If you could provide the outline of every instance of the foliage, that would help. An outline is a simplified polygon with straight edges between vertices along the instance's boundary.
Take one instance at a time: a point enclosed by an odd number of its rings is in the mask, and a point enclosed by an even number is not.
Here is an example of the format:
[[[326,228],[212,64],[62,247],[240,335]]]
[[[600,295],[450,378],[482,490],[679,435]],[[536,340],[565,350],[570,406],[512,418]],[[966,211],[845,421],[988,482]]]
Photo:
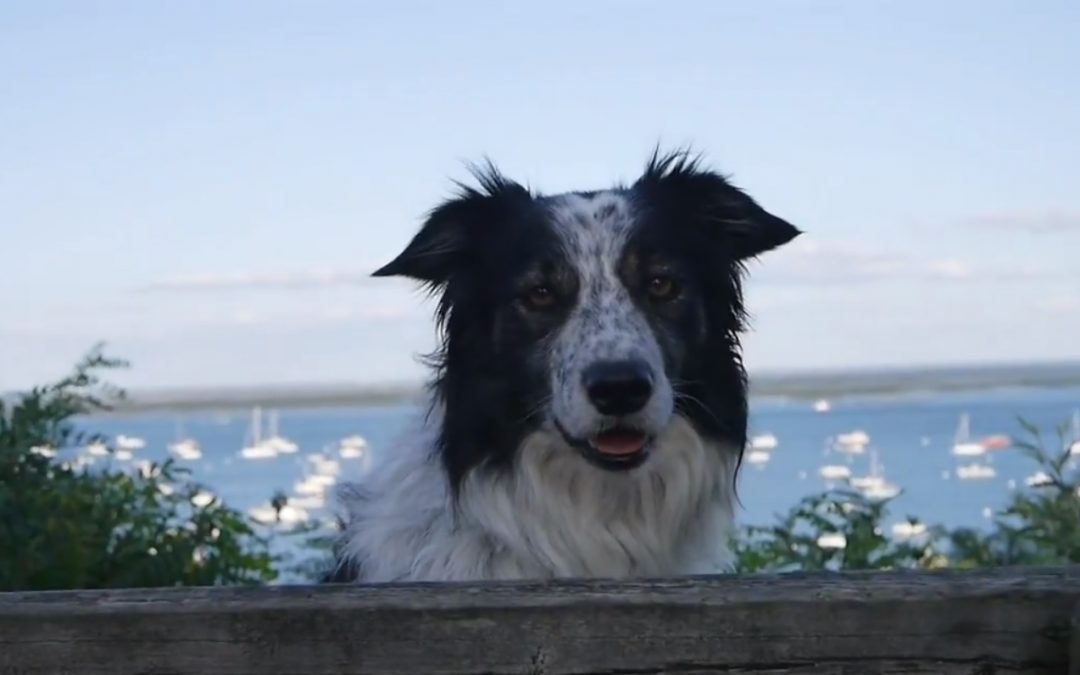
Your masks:
[[[1059,426],[1056,432],[1057,448],[1049,449],[1041,431],[1022,419],[1021,424],[1029,438],[1017,441],[1014,446],[1039,466],[1035,483],[1028,490],[1015,494],[1008,506],[995,515],[993,532],[983,536],[970,529],[959,529],[951,533],[952,557],[958,567],[971,567],[1026,564],[1030,565],[1080,563],[1080,473],[1070,452],[1070,439],[1066,438],[1066,425]]]
[[[64,450],[104,442],[103,438],[77,431],[76,418],[109,409],[109,402],[122,398],[125,392],[100,380],[99,371],[127,365],[122,361],[105,357],[99,345],[78,364],[73,373],[53,384],[33,389],[0,405],[0,591],[50,589],[225,584],[269,582],[276,577],[265,541],[257,536],[244,515],[227,507],[200,485],[187,479],[188,472],[170,460],[161,464],[143,463],[134,471],[119,470],[111,460],[103,470],[63,461]]]
[[[278,535],[303,539],[301,545],[276,558],[269,553],[274,540],[257,535],[252,522],[188,478],[188,471],[169,461],[160,464],[142,463],[133,472],[110,460],[103,469],[65,461],[63,451],[106,440],[77,430],[77,418],[109,409],[125,392],[102,381],[99,371],[126,366],[122,361],[105,357],[97,346],[65,378],[0,403],[0,591],[114,587],[266,583],[283,574],[314,581],[324,577],[333,561],[334,529],[317,520],[286,528],[272,528]],[[1025,435],[1013,445],[1038,467],[1036,484],[1015,492],[1006,506],[995,514],[988,529],[931,527],[908,515],[908,537],[898,538],[885,531],[892,499],[873,499],[849,486],[807,496],[769,526],[753,525],[742,528],[736,542],[738,572],[768,571],[961,567],[1080,563],[1080,473],[1063,425],[1049,442],[1037,428],[1019,420]],[[280,492],[270,502],[279,514],[288,502]]]
[[[286,549],[276,557],[279,572],[286,577],[310,582],[322,580],[332,573],[336,560],[334,554],[338,536],[342,527],[341,520],[332,520],[316,517],[309,517],[305,520],[287,525],[283,522],[282,511],[288,504],[288,496],[280,490],[274,493],[270,503],[275,512],[274,522],[270,523],[271,531],[270,539],[273,544],[278,537],[300,541]]]
[[[1039,430],[1021,419],[1020,424],[1027,436],[1014,441],[1013,447],[1031,459],[1044,479],[1041,484],[1014,493],[1009,503],[994,516],[989,529],[961,528],[953,529],[927,524],[911,514],[901,521],[902,537],[886,530],[893,498],[873,499],[849,485],[806,496],[771,525],[751,525],[741,528],[735,542],[737,571],[741,573],[767,572],[962,567],[978,567],[1024,564],[1062,564],[1080,562],[1080,471],[1070,454],[1064,426],[1058,429],[1057,447],[1049,449]],[[332,536],[314,522],[294,530],[289,534],[310,535],[305,544],[313,555],[290,570],[311,582],[322,578],[332,560]],[[842,546],[830,545],[829,538],[840,538]]]
[[[933,537],[922,536],[914,541],[897,541],[887,536],[881,525],[887,516],[887,501],[870,499],[850,488],[838,488],[805,497],[772,526],[746,526],[737,544],[739,572],[772,571],[858,569],[882,569],[902,567],[929,566],[937,561],[937,553],[930,544]],[[828,540],[838,538],[843,542],[843,546],[830,546]],[[912,525],[920,523],[915,517],[907,520]]]
[[[298,552],[287,558],[288,564],[282,571],[302,580],[319,582],[332,576],[336,562],[335,552],[342,526],[339,521],[313,519],[293,527],[285,532],[285,536],[302,538]]]
[[[1039,469],[1037,483],[1013,494],[1008,504],[994,516],[991,529],[929,527],[909,515],[909,539],[889,538],[884,530],[892,499],[874,500],[848,487],[807,496],[771,526],[746,526],[736,539],[737,569],[742,572],[839,569],[874,569],[952,567],[965,568],[1010,565],[1080,563],[1080,473],[1071,454],[1064,425],[1058,428],[1056,447],[1049,448],[1040,430],[1025,421],[1019,420],[1026,437],[1014,441],[1014,448],[1028,456]],[[842,537],[843,546],[830,546],[829,538]]]

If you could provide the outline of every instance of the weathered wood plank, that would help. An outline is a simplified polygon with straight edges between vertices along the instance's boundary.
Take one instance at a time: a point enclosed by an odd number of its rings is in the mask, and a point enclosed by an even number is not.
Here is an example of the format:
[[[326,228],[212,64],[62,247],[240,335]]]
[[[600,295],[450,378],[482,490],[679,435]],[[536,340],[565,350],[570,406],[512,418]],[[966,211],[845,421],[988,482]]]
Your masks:
[[[1069,661],[1069,675],[1080,675],[1080,602],[1078,602],[1074,609],[1071,623],[1070,638]]]
[[[1065,673],[1069,670],[1070,622],[1080,597],[1080,567],[920,573],[898,572],[707,577],[659,581],[400,585],[131,590],[0,594],[0,674],[17,675],[45,673],[280,674],[518,673],[522,674],[766,672],[783,673]]]

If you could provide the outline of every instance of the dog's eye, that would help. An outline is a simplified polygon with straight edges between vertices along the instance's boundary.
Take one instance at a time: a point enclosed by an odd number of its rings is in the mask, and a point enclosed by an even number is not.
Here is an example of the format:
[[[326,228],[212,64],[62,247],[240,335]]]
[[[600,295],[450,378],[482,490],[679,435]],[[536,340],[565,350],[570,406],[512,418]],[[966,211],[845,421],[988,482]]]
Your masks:
[[[650,297],[655,300],[668,300],[674,298],[677,294],[679,290],[678,284],[673,278],[662,275],[656,275],[648,279],[647,284],[647,291]]]
[[[554,305],[556,300],[555,294],[548,286],[538,285],[528,289],[522,298],[522,301],[526,308],[532,310],[542,310],[547,309]]]

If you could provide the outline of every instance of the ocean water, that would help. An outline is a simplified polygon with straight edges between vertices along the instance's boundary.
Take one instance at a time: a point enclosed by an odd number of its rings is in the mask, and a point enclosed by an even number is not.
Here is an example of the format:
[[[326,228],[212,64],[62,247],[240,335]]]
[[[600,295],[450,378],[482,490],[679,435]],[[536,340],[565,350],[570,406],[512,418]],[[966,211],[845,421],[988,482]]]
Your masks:
[[[767,524],[805,495],[819,491],[830,484],[817,473],[823,464],[848,463],[854,476],[868,473],[872,449],[888,481],[904,489],[891,508],[893,522],[912,514],[926,521],[952,526],[986,524],[986,513],[1005,504],[1011,489],[1024,489],[1024,481],[1037,467],[1015,450],[998,451],[981,458],[955,458],[950,451],[962,414],[968,414],[972,436],[1023,433],[1016,417],[1021,416],[1049,432],[1069,419],[1080,406],[1080,388],[1036,390],[1000,390],[963,393],[913,393],[900,396],[855,398],[833,401],[831,411],[817,414],[806,401],[753,400],[750,408],[752,434],[772,433],[779,443],[763,466],[744,465],[739,484],[741,507],[738,516],[741,523]],[[110,435],[121,434],[143,438],[147,446],[135,452],[135,459],[161,460],[168,456],[166,447],[182,433],[200,441],[203,458],[187,462],[195,477],[231,505],[246,510],[266,504],[276,489],[291,494],[311,465],[308,456],[319,453],[339,460],[339,481],[361,476],[366,465],[393,451],[393,442],[421,412],[411,405],[354,408],[288,409],[277,411],[279,433],[299,445],[298,453],[250,461],[239,456],[251,426],[251,412],[154,413],[104,416],[84,419],[86,429]],[[861,456],[826,455],[826,439],[858,428],[871,436],[870,448]],[[337,455],[338,440],[358,433],[371,447],[365,459],[344,459]],[[983,480],[959,480],[957,466],[975,461],[993,466],[996,476]],[[332,492],[327,492],[327,508],[307,510],[312,516],[332,513]]]

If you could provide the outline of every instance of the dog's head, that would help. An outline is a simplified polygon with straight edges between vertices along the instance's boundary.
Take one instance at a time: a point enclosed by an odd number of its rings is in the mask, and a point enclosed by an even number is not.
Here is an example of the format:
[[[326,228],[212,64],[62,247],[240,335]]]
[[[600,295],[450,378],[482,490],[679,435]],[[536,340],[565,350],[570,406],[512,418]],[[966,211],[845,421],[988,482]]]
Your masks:
[[[799,230],[765,210],[722,176],[703,169],[683,152],[651,158],[643,175],[632,184],[603,191],[541,195],[501,176],[491,165],[476,173],[479,184],[435,208],[407,248],[375,275],[402,275],[425,282],[439,297],[438,317],[444,340],[435,360],[439,372],[434,384],[444,411],[441,433],[443,460],[455,485],[472,468],[510,464],[524,436],[541,429],[563,437],[567,452],[576,452],[595,467],[625,471],[648,463],[655,439],[666,430],[678,413],[693,423],[698,432],[742,449],[746,435],[746,393],[738,341],[744,318],[741,285],[744,261],[794,239]]]

